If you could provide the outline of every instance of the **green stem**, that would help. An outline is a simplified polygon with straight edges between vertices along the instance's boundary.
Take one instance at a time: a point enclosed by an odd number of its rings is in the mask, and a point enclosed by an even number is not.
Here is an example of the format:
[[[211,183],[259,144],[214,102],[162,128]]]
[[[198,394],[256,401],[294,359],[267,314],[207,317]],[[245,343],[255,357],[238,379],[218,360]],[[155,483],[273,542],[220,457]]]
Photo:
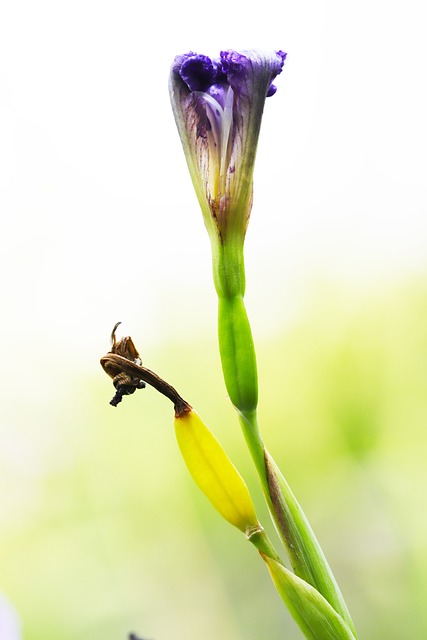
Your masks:
[[[235,235],[229,234],[225,243],[221,242],[217,237],[211,238],[212,259],[214,283],[219,299],[226,298],[243,297],[245,292],[245,269],[244,264],[243,241],[240,234]]]
[[[277,466],[264,446],[257,418],[258,390],[256,357],[250,324],[247,316],[243,298],[245,287],[243,248],[242,244],[231,242],[224,244],[216,243],[213,255],[214,279],[219,301],[218,312],[218,332],[220,352],[225,383],[229,396],[239,415],[239,419],[246,442],[259,476],[264,495],[277,529],[287,551],[295,574],[316,588],[347,623],[355,634],[354,626],[344,600],[320,546],[302,510]]]
[[[256,409],[252,411],[238,411],[238,416],[242,431],[249,451],[255,466],[261,482],[262,488],[266,498],[269,496],[268,491],[269,488],[267,480],[265,460],[265,449],[258,423],[257,412]]]
[[[256,359],[251,330],[246,313],[242,295],[238,295],[231,297],[220,297],[218,308],[218,326],[220,354],[226,387],[230,398],[233,404],[237,409],[245,414],[250,414],[257,409],[258,397],[258,388]]]
[[[346,622],[356,638],[356,631],[344,599],[319,543],[302,509],[281,472],[263,444],[257,417],[257,411],[239,413],[239,419],[246,442],[258,473],[264,495],[271,515],[279,535],[287,551],[291,565],[296,575],[317,589]]]
[[[268,537],[264,529],[261,527],[248,534],[247,535],[247,539],[264,555],[272,559],[277,562],[283,567],[283,562],[274,547],[272,543]]]

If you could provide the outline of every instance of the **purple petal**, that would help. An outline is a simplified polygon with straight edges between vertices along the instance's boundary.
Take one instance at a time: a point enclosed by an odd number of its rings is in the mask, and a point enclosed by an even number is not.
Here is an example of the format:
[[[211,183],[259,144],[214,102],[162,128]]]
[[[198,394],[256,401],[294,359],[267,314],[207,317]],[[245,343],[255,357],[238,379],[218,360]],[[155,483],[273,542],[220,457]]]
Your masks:
[[[229,84],[238,94],[242,89],[246,81],[246,77],[251,70],[251,61],[244,55],[232,50],[220,52],[221,69],[226,76]]]
[[[266,97],[270,97],[274,95],[276,93],[277,89],[277,87],[273,84],[271,84],[267,92]]]
[[[191,91],[205,91],[214,83],[217,74],[216,67],[208,56],[193,54],[186,54],[183,58],[179,67],[178,73]]]
[[[226,83],[216,83],[212,85],[208,88],[206,92],[219,103],[222,108],[224,108],[225,102],[225,95],[228,89],[229,85],[225,82]]]
[[[241,94],[248,90],[248,83],[251,84],[256,74],[264,68],[265,70],[265,61],[262,56],[257,56],[255,52],[245,52],[247,55],[232,50],[220,51],[220,62],[222,71],[226,76],[228,82],[236,93]],[[267,90],[266,97],[273,96],[277,89],[272,83],[275,78],[281,73],[287,54],[280,50],[275,52],[271,58],[268,65],[268,71],[270,75],[270,84]]]

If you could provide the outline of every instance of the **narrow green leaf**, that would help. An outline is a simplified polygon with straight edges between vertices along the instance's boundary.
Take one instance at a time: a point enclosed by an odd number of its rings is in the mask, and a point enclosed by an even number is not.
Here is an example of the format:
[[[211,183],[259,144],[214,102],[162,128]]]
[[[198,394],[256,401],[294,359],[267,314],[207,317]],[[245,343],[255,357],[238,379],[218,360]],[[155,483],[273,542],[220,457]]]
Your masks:
[[[265,451],[265,460],[270,502],[276,524],[289,555],[292,566],[297,576],[315,587],[345,621],[353,633],[353,637],[357,638],[354,625],[343,597],[327,561],[319,544],[304,513],[279,469],[269,454]]]
[[[261,554],[267,564],[270,574],[278,592],[296,622],[308,640],[357,640],[347,624],[343,619],[317,590],[305,581],[299,578],[285,567],[269,557]]]

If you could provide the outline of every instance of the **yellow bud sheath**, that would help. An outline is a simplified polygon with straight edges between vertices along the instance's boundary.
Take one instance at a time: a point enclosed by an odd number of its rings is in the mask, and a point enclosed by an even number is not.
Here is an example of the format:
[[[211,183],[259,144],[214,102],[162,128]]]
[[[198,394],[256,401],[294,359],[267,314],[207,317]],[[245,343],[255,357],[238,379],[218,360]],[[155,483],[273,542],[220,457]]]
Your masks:
[[[226,454],[220,444],[195,411],[192,410],[174,419],[176,436],[181,453],[193,479],[215,508],[227,521],[239,529],[249,537],[254,531],[262,529],[257,519],[252,501],[247,487],[243,479]]]

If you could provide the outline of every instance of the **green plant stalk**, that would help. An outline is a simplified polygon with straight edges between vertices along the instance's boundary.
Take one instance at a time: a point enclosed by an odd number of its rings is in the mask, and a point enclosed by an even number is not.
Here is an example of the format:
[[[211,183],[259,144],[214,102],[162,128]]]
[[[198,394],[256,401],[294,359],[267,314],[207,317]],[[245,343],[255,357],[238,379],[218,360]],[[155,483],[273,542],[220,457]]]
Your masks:
[[[234,241],[229,236],[226,243],[213,242],[213,270],[215,287],[218,295],[218,330],[219,346],[224,378],[228,394],[239,415],[239,419],[246,442],[259,476],[262,488],[274,522],[288,554],[293,570],[297,576],[311,585],[322,595],[345,621],[356,638],[356,632],[345,602],[321,548],[302,510],[285,479],[264,446],[257,419],[258,390],[256,358],[251,329],[244,303],[245,279],[243,243],[239,237]]]
[[[171,388],[162,381],[162,392],[167,392],[167,396],[175,402],[175,432],[182,456],[193,479],[214,507],[224,519],[244,533],[246,538],[259,552],[267,566],[276,588],[299,626],[307,637],[313,640],[354,640],[354,637],[343,619],[316,589],[286,568],[259,521],[248,489],[243,479],[216,438],[198,414]]]
[[[260,527],[246,534],[246,537],[249,541],[260,553],[262,557],[266,557],[273,560],[281,566],[284,566],[281,558],[274,547],[271,541],[268,537],[264,529],[260,525]]]

